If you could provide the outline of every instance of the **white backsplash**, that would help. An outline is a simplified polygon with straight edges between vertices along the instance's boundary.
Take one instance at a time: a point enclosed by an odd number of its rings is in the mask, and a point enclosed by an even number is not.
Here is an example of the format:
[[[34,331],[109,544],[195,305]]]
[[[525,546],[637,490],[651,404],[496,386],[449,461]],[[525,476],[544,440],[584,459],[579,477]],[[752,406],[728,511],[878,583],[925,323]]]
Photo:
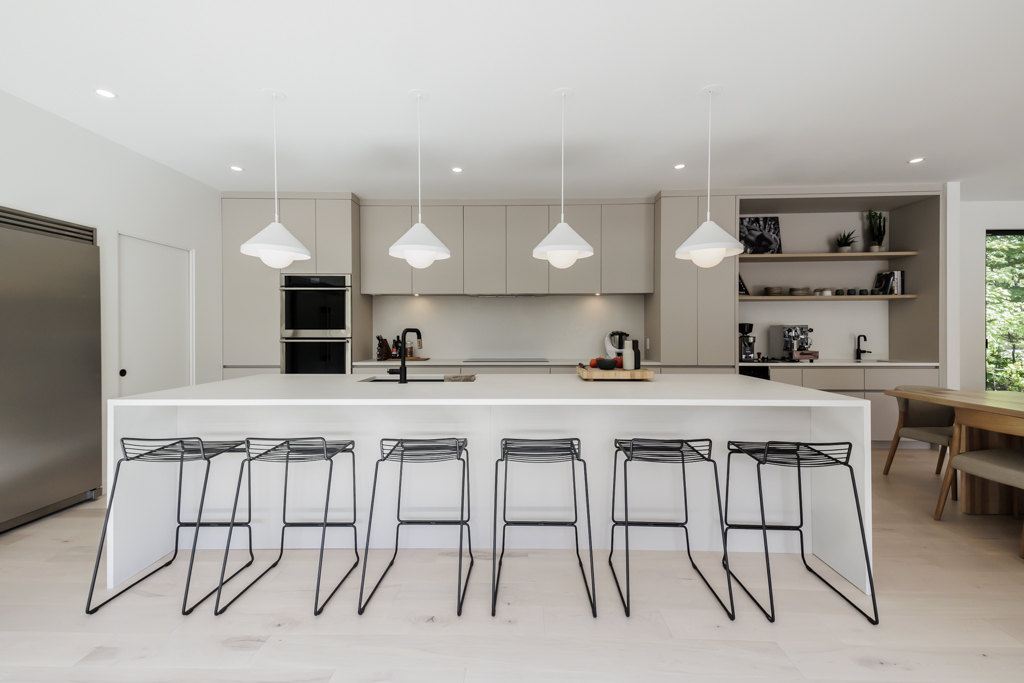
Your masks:
[[[373,333],[392,340],[406,327],[418,327],[423,335],[423,348],[417,352],[426,357],[460,360],[472,358],[519,358],[528,357],[588,359],[604,355],[603,339],[612,330],[623,330],[640,341],[643,350],[644,319],[643,295],[561,296],[550,295],[531,297],[412,296],[374,296]]]

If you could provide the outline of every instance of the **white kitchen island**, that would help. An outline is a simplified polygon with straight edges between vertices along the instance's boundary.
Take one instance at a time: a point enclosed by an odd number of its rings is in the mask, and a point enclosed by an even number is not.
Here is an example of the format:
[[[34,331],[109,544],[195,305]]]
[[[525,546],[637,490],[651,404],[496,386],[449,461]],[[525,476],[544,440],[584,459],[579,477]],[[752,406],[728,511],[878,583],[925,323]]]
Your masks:
[[[366,376],[262,375],[110,400],[108,404],[107,471],[112,474],[121,453],[119,438],[196,436],[208,439],[318,436],[356,441],[356,484],[360,546],[364,541],[374,466],[380,455],[380,438],[468,438],[471,492],[471,526],[475,551],[490,551],[495,467],[502,438],[579,437],[587,467],[595,549],[609,547],[613,438],[711,438],[723,490],[728,440],[848,441],[853,444],[852,456],[870,549],[871,541],[870,409],[869,401],[736,375],[658,375],[648,382],[585,382],[574,375],[493,375],[479,375],[475,382],[368,382]],[[173,547],[177,465],[133,463],[123,466],[108,533],[107,582],[113,588],[170,552]],[[855,508],[846,468],[835,467],[804,472],[805,534],[809,550],[865,592],[868,584]],[[571,514],[572,498],[568,466],[550,464],[512,468],[509,473],[509,514],[542,518]],[[459,471],[454,463],[406,465],[402,510],[405,517],[459,515]],[[681,472],[667,465],[638,464],[630,468],[631,518],[668,520],[682,517]],[[690,538],[694,550],[721,550],[712,468],[702,463],[688,466]],[[283,465],[266,464],[253,467],[253,532],[257,548],[275,548],[279,544]],[[327,465],[316,463],[293,466],[289,474],[289,518],[315,520],[322,512]],[[242,455],[228,454],[213,460],[204,520],[229,519]],[[794,523],[797,518],[796,470],[766,467],[764,481],[768,522]],[[754,462],[742,455],[733,458],[730,518],[732,522],[759,522]],[[381,466],[371,547],[391,547],[394,537],[397,466]],[[530,528],[509,530],[509,548],[572,548],[571,530]],[[402,531],[402,547],[459,547],[455,527],[423,527]],[[633,549],[683,550],[683,531],[635,528],[630,532]],[[344,457],[336,464],[331,515],[343,520],[351,514],[351,468]],[[201,464],[186,465],[183,518],[194,518],[201,481]],[[761,551],[760,532],[737,531],[730,534],[730,552]],[[769,532],[772,552],[799,552],[795,533]],[[288,547],[318,547],[318,529],[290,530]],[[203,530],[199,547],[223,549],[223,530]],[[327,533],[330,547],[351,547],[351,533],[341,529]],[[244,541],[245,533],[235,535],[233,547]],[[190,532],[181,534],[185,547],[192,540]]]

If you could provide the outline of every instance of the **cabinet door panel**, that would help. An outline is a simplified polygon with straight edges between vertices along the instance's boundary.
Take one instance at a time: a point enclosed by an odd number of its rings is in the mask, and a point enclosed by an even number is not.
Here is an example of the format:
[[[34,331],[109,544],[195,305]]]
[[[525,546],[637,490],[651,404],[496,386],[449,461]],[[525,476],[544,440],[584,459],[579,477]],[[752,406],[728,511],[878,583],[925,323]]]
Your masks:
[[[917,385],[937,387],[939,382],[939,372],[937,368],[865,368],[865,389],[870,390],[889,390],[901,385]]]
[[[512,294],[548,293],[548,273],[549,267],[546,261],[534,258],[532,254],[534,248],[548,233],[548,206],[507,206],[506,211],[506,292]]]
[[[864,390],[864,371],[859,368],[816,368],[804,367],[803,372],[803,387],[829,391],[845,391]]]
[[[316,272],[327,274],[353,274],[352,200],[316,199]]]
[[[594,256],[580,259],[572,266],[566,269],[559,269],[549,265],[549,293],[592,294],[601,292],[601,260],[602,256],[601,239],[601,205],[571,205],[565,207],[565,221],[585,240],[594,248]],[[559,223],[561,218],[561,207],[552,205],[549,209],[549,232]]]
[[[601,293],[649,293],[654,291],[654,208],[652,204],[632,204],[628,205],[602,205],[601,232]]]
[[[223,364],[228,365],[276,365],[280,363],[280,308],[279,271],[268,267],[257,258],[240,254],[240,246],[274,220],[274,204],[272,199],[222,199],[223,329]]]
[[[361,274],[362,290],[364,294],[412,294],[412,268],[404,260],[391,257],[388,253],[388,248],[413,225],[414,208],[403,206],[362,206],[360,210],[361,258]]]
[[[738,280],[738,259],[730,256],[713,268],[697,268],[698,314],[697,318],[698,348],[698,364],[703,365],[734,364],[737,351],[737,328],[736,319]],[[711,196],[711,219],[733,236],[737,235],[736,199],[732,196]],[[707,212],[707,197],[701,197],[697,218],[702,224]]]
[[[899,411],[896,399],[876,391],[866,391],[865,396],[871,403],[871,438],[875,441],[891,441],[895,433]]]
[[[317,264],[316,257],[316,212],[315,199],[280,199],[280,222],[311,252],[311,258],[307,260],[295,261],[289,266],[281,271],[287,273],[316,273]]]
[[[506,208],[502,206],[464,206],[464,290],[466,294],[506,294]]]
[[[698,353],[697,321],[698,314],[698,268],[690,261],[675,259],[674,252],[698,227],[698,199],[694,197],[663,197],[660,201],[660,251],[658,255],[660,271],[660,322],[661,344],[660,360],[663,365],[698,365]],[[734,340],[729,341],[730,348]]]
[[[422,214],[424,223],[450,251],[450,258],[436,261],[426,269],[413,269],[412,275],[413,285],[413,292],[423,294],[463,294],[463,206],[429,206],[423,208]]]
[[[770,377],[771,381],[779,382],[796,386],[803,386],[802,371],[800,368],[773,368],[770,368]]]

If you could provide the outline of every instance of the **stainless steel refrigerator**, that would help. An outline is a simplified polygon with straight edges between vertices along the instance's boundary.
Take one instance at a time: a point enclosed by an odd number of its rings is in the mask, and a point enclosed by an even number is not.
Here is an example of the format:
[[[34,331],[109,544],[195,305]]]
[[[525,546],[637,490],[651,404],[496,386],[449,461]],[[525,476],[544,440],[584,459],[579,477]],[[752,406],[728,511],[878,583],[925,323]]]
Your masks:
[[[92,229],[0,207],[0,532],[95,496],[102,484],[99,249]]]

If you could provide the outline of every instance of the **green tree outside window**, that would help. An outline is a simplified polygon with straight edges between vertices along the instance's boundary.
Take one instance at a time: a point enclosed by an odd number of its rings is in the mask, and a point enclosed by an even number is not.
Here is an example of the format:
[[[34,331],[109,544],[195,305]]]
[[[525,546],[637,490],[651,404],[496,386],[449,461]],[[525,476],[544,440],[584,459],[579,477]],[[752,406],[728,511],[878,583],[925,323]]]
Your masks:
[[[986,387],[990,390],[1024,391],[1024,234],[988,234],[986,241]]]

